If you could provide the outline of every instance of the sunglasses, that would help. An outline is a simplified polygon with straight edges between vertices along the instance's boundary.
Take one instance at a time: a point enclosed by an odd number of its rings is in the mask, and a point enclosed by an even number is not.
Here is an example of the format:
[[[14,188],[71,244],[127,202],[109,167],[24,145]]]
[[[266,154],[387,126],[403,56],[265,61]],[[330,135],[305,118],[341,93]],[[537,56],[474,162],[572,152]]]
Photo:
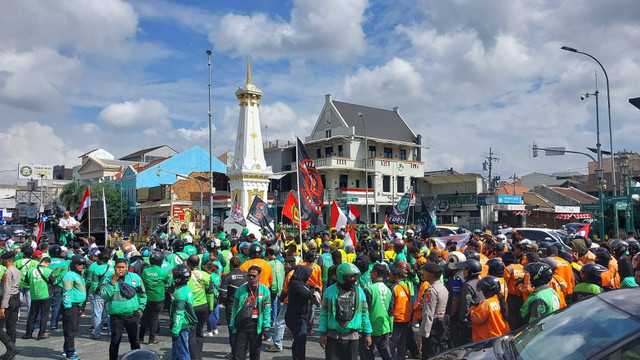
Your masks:
[[[259,276],[257,275],[251,274],[247,275],[250,277],[248,278],[256,278]]]

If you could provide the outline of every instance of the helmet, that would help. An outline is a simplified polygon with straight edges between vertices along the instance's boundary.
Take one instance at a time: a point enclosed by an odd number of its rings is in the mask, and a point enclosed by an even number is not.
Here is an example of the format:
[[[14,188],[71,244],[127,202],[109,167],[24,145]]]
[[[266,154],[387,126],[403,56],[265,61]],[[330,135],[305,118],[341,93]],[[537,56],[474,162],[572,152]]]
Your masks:
[[[179,252],[183,251],[185,245],[184,242],[180,239],[175,239],[172,243],[171,245],[174,252]]]
[[[633,240],[628,242],[628,249],[630,253],[635,254],[639,252],[640,252],[640,244],[637,240]]]
[[[168,240],[171,242],[177,238],[178,237],[174,234],[170,234],[168,237]]]
[[[269,247],[269,248],[273,250],[275,255],[280,253],[280,246],[276,244],[273,245]]]
[[[247,242],[242,242],[239,246],[239,247],[238,251],[239,250],[241,253],[244,249],[249,247],[249,243]]]
[[[506,235],[502,234],[498,234],[496,237],[497,240],[501,242],[506,242],[507,238],[506,239]]]
[[[492,276],[498,277],[502,277],[504,276],[504,272],[505,266],[503,262],[500,258],[492,258],[487,261],[486,264],[488,267],[488,274]]]
[[[172,271],[173,275],[174,283],[176,286],[185,285],[189,280],[191,276],[191,271],[187,265],[183,264],[179,264],[174,267]]]
[[[609,243],[611,250],[612,254],[616,257],[618,257],[622,255],[627,251],[629,247],[629,243],[623,240],[618,239],[614,239]]]
[[[72,256],[70,265],[71,265],[72,270],[75,270],[78,265],[85,265],[86,267],[86,259],[83,257],[79,255],[76,255]]]
[[[544,263],[550,266],[551,268],[555,273],[555,270],[558,266],[558,261],[555,259],[550,257],[547,257],[540,259],[540,262]]]
[[[190,235],[185,235],[182,240],[186,244],[191,244],[193,241],[193,237]]]
[[[201,230],[199,233],[199,237],[202,238],[208,237],[206,236],[206,232],[205,230]]]
[[[124,355],[121,359],[122,360],[157,360],[161,359],[157,354],[156,352],[146,349],[138,349],[131,351]]]
[[[541,262],[535,262],[529,264],[525,266],[523,270],[530,274],[531,284],[536,287],[543,285],[548,284],[551,279],[553,275],[553,271],[549,265]]]
[[[148,257],[150,256],[150,252],[149,249],[145,248],[140,251],[142,257]]]
[[[480,256],[478,252],[473,250],[468,250],[464,252],[464,254],[467,260],[472,259],[474,259],[480,261]]]
[[[55,244],[53,245],[51,245],[48,251],[50,256],[53,258],[56,258],[62,255],[62,249],[59,245]]]
[[[450,252],[446,255],[445,260],[447,261],[449,269],[455,269],[455,263],[467,260],[465,256],[462,252],[458,251],[452,251],[454,252]]]
[[[187,224],[183,223],[180,228],[181,232],[186,232],[188,231],[188,227]]]
[[[479,276],[482,272],[482,266],[478,260],[472,259],[468,259],[468,260],[460,262],[459,262],[455,264],[457,269],[467,269],[469,272],[469,278],[473,278]]]
[[[344,277],[346,276],[350,276],[355,274],[359,275],[360,271],[355,264],[346,262],[341,264],[337,268],[336,272],[338,283],[342,284],[346,283]]]
[[[401,239],[403,238],[399,238],[394,241],[393,240],[394,246],[395,247],[400,247],[404,248],[405,244],[405,241]]]
[[[214,241],[212,240],[208,240],[205,245],[206,250],[209,252],[214,252],[212,251],[216,250],[216,245]]]
[[[483,294],[487,298],[491,297],[501,291],[501,284],[498,278],[494,277],[495,276],[488,275],[478,281],[477,287]]]
[[[151,265],[154,265],[161,266],[164,260],[164,255],[162,252],[158,251],[154,251],[150,254],[149,259],[149,261]]]
[[[249,245],[248,252],[249,257],[254,257],[252,256],[258,255],[262,252],[262,248],[259,244],[253,243]]]
[[[602,274],[608,271],[608,269],[601,265],[593,263],[588,263],[583,266],[580,271],[581,275],[582,275],[585,282],[598,285],[598,286],[602,286],[603,280]]]
[[[230,247],[230,241],[225,239],[226,240],[222,240],[220,246],[222,250],[228,250]]]
[[[509,251],[508,251],[503,254],[502,259],[506,266],[510,265],[511,264],[518,263],[517,258],[513,252]]]
[[[161,249],[166,249],[167,247],[167,240],[165,238],[161,238],[156,241],[156,248]]]

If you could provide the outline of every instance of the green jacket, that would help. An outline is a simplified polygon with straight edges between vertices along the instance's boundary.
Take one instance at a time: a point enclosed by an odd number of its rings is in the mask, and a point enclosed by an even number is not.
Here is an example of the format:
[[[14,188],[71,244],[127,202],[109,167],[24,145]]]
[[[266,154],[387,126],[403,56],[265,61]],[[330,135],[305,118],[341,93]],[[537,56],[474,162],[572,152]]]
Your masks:
[[[214,290],[214,299],[218,297],[221,284],[221,277],[220,275],[213,272],[210,274]]]
[[[62,301],[64,308],[70,308],[74,304],[81,305],[86,299],[86,292],[85,281],[83,277],[79,274],[74,271],[67,271],[62,280],[62,284],[63,288],[62,293]]]
[[[51,258],[51,262],[49,267],[53,272],[53,274],[56,278],[56,284],[62,287],[62,280],[65,274],[69,269],[70,260],[65,260],[58,258]]]
[[[273,277],[271,288],[271,292],[275,294],[281,293],[284,287],[284,280],[285,276],[284,271],[284,264],[277,260],[272,260],[267,262],[271,265]]]
[[[181,286],[174,291],[171,307],[171,317],[173,321],[172,333],[172,337],[178,337],[180,331],[193,328],[198,322],[194,309],[193,302],[193,295],[188,286]]]
[[[27,258],[22,258],[24,259],[17,260],[15,263],[16,268],[21,271],[21,280],[19,284],[20,287],[25,288],[29,288],[29,285],[25,282],[27,274],[29,270],[34,268],[38,266],[38,261],[33,259]]]
[[[105,264],[97,265],[91,275],[90,286],[90,293],[95,294],[99,293],[105,286],[104,281],[106,278],[111,276],[114,272],[114,268],[106,262]]]
[[[212,311],[214,307],[214,295],[215,291],[211,280],[211,276],[205,271],[193,269],[191,273],[191,277],[187,283],[193,294],[193,305],[196,307],[207,303],[210,311]]]
[[[266,286],[262,284],[258,284],[257,305],[258,312],[257,327],[258,333],[268,332],[270,328],[271,310],[271,302],[270,289]],[[232,310],[231,319],[229,325],[232,329],[233,333],[237,333],[238,329],[234,326],[236,317],[249,295],[248,283],[245,283],[236,290]]]
[[[526,319],[528,317],[530,323],[549,314],[559,309],[560,307],[560,300],[558,295],[555,290],[550,287],[551,286],[547,284],[542,286],[537,287],[531,295],[529,295],[526,301],[520,309],[521,317]]]
[[[333,259],[330,253],[324,253],[320,255],[322,259],[322,264],[321,271],[322,281],[326,283],[328,280],[328,271],[330,267],[334,265],[333,260]]]
[[[369,314],[372,330],[372,336],[378,336],[390,333],[393,329],[393,324],[394,320],[393,313],[393,307],[390,306],[393,296],[393,292],[382,282],[378,282],[369,285],[365,290],[365,294],[367,299]]]
[[[323,295],[319,323],[318,332],[322,335],[326,335],[328,330],[334,330],[338,332],[346,332],[357,331],[369,335],[373,332],[369,316],[368,308],[364,291],[357,285],[353,291],[357,291],[354,316],[351,320],[345,327],[341,327],[338,323],[335,317],[336,309],[336,304],[339,294],[339,289],[336,283],[326,289]]]
[[[55,282],[55,278],[52,274],[52,270],[47,267],[41,266],[37,267],[28,271],[25,281],[28,285],[30,289],[30,295],[32,300],[38,300],[47,299],[53,294],[50,294],[50,287],[52,287]]]
[[[137,274],[128,272],[124,275],[124,281],[135,288],[137,294],[130,299],[126,299],[121,293],[117,281],[115,285],[111,284],[112,276],[109,276],[104,280],[105,286],[100,293],[100,295],[104,300],[108,302],[108,315],[115,315],[128,316],[139,310],[139,311],[143,311],[147,302],[147,298],[143,282]]]
[[[181,264],[185,263],[184,262],[188,257],[187,253],[182,252],[178,252],[176,253],[172,253],[167,256],[167,260],[171,266],[171,268],[172,268],[177,265]]]
[[[98,265],[97,261],[95,261],[91,263],[88,268],[84,271],[85,279],[88,283],[90,283],[93,275],[93,273]]]
[[[167,270],[162,269],[160,266],[152,265],[142,270],[142,277],[147,295],[148,301],[158,302],[160,301],[164,301],[165,297],[165,289],[169,284],[171,278]]]

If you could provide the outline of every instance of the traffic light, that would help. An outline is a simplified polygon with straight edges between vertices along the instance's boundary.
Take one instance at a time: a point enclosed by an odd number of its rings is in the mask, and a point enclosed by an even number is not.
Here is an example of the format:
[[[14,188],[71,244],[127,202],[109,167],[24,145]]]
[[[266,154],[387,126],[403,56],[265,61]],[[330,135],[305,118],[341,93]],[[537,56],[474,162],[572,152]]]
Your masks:
[[[538,146],[535,144],[534,144],[532,149],[533,151],[533,156],[535,159],[538,155]]]

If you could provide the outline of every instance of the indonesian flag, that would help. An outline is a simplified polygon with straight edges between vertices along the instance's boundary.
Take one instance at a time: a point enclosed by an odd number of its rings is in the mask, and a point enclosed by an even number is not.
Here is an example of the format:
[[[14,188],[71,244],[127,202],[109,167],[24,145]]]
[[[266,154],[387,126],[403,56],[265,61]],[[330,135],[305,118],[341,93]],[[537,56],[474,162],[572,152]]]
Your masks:
[[[89,208],[91,204],[90,187],[87,187],[86,191],[85,192],[79,209],[78,209],[76,217],[79,221],[81,219],[84,213],[85,209]]]
[[[45,225],[45,224],[48,220],[48,218],[46,215],[42,214],[38,225],[38,229],[37,234],[36,243],[38,243],[41,236],[43,232]]]
[[[389,218],[385,216],[385,222],[383,226],[383,229],[386,229],[387,231],[388,236],[391,236],[392,232],[388,219]]]
[[[352,226],[345,234],[344,240],[344,244],[345,250],[348,245],[351,245],[355,248],[357,245],[357,239],[354,226],[353,228]]]
[[[350,204],[349,207],[349,214],[348,216],[351,221],[355,221],[355,219],[361,215],[359,211],[356,209],[354,205]]]
[[[338,230],[344,227],[346,227],[347,223],[347,217],[337,204],[335,200],[333,200],[331,211],[331,219],[330,217],[331,223],[331,228],[334,228]]]
[[[582,236],[586,238],[588,237],[590,229],[590,224],[592,223],[587,223],[586,225],[576,232],[575,236]]]

